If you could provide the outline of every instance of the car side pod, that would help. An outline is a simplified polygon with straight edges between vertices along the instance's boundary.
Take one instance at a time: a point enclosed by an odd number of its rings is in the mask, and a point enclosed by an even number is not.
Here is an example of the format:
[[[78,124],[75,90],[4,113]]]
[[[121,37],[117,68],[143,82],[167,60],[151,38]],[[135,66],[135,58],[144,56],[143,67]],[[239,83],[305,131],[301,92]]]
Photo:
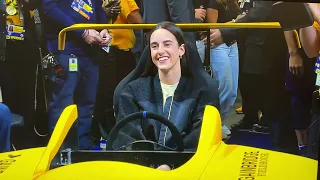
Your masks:
[[[50,164],[54,157],[57,153],[62,144],[70,129],[73,124],[77,118],[78,114],[76,105],[71,105],[66,108],[65,108],[58,121],[53,132],[49,142],[43,155],[38,165],[35,170],[33,175],[33,179],[35,179],[42,174],[49,170]]]
[[[250,147],[235,145],[228,145],[222,142],[221,138],[222,134],[221,127],[221,122],[218,110],[212,106],[206,106],[202,122],[202,126],[197,151],[191,159],[181,166],[176,169],[168,171],[159,170],[135,164],[115,161],[91,161],[72,164],[47,171],[47,166],[50,162],[50,156],[47,158],[43,157],[38,167],[38,176],[34,176],[36,180],[59,179],[77,180],[92,179],[118,179],[147,180],[151,179],[156,180],[176,180],[180,179],[201,180],[207,180],[218,179],[231,180],[235,179],[242,180],[284,180],[288,179],[293,180],[307,180],[316,179],[317,173],[317,161],[307,158],[279,152]],[[51,138],[52,143],[62,143]],[[64,128],[69,129],[71,125],[67,124]],[[48,149],[48,152],[58,151],[52,150]],[[64,120],[59,120],[62,124]],[[60,129],[57,133],[63,131]],[[66,133],[61,138],[65,137]]]
[[[183,165],[176,169],[169,171],[165,171],[129,163],[112,161],[95,161],[78,163],[72,164],[47,171],[42,175],[37,177],[37,180],[52,179],[69,179],[67,180],[75,179],[79,180],[84,179],[129,179],[133,180],[154,179],[167,179],[199,179],[214,154],[217,150],[222,141],[221,121],[218,110],[212,106],[206,106],[202,122],[202,127],[197,151],[191,159]]]
[[[71,105],[66,108],[65,109],[60,116],[49,142],[47,147],[40,147],[21,150],[4,153],[0,153],[0,179],[3,180],[19,179],[20,180],[28,180],[35,179],[40,176],[44,173],[48,171],[49,166],[53,158],[57,153],[61,145],[69,131],[71,126],[75,121],[77,117],[77,109],[75,105]]]

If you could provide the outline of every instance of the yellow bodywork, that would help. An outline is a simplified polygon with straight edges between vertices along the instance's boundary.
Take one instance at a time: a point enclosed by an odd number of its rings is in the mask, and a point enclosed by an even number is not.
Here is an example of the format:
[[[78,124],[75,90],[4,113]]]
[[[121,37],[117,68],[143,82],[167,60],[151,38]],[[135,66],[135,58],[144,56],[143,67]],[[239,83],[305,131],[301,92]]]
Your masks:
[[[215,107],[211,106],[207,106],[204,113],[202,128],[197,151],[193,157],[183,165],[176,169],[169,171],[164,171],[138,165],[123,162],[107,161],[97,161],[77,163],[49,170],[49,164],[60,147],[70,128],[77,117],[77,109],[75,105],[71,105],[64,110],[58,122],[51,138],[46,148],[37,148],[0,154],[0,161],[3,163],[0,166],[0,179],[8,180],[15,179],[24,180],[67,179],[73,179],[77,180],[86,179],[137,179],[141,180],[146,179],[167,179],[202,179],[206,180],[219,179],[230,180],[234,179],[271,180],[290,180],[311,180],[316,179],[318,162],[314,160],[298,156],[277,152],[255,148],[236,145],[227,145],[222,142],[221,137],[221,125],[219,113]]]

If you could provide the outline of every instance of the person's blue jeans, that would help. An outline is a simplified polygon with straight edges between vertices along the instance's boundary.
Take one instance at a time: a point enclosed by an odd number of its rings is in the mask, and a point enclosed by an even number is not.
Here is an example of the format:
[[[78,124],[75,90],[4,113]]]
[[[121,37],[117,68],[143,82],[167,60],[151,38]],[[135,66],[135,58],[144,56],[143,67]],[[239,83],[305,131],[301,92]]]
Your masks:
[[[224,122],[228,114],[231,110],[234,104],[237,97],[238,82],[239,64],[238,50],[237,43],[235,43],[229,47],[225,44],[222,44],[216,47],[211,49],[211,55],[210,53],[211,61],[211,67],[219,83],[220,109],[220,111],[222,122]]]
[[[70,55],[60,54],[57,58],[63,69],[67,76],[66,80],[59,79],[53,83],[52,90],[52,99],[49,104],[49,132],[52,133],[56,123],[64,109],[68,106],[72,104],[76,104],[78,109],[78,124],[79,146],[80,149],[85,149],[90,148],[89,133],[91,126],[92,120],[92,116],[96,98],[97,87],[98,81],[98,64],[95,63],[92,58],[80,56],[77,56],[78,67],[78,71],[74,72],[69,72],[69,61]]]
[[[203,63],[204,63],[205,55],[205,51],[206,47],[203,41],[201,40],[197,40],[196,43],[197,49],[202,62]]]
[[[11,113],[8,107],[5,105],[1,103],[0,104],[0,153],[10,151],[10,139],[11,121]]]

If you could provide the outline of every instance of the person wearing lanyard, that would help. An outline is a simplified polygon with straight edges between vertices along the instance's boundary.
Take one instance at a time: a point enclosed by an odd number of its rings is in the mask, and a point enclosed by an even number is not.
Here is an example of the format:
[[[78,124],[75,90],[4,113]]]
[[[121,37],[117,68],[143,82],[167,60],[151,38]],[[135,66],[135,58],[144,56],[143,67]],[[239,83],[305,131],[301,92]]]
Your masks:
[[[90,140],[89,133],[92,120],[92,116],[96,95],[98,79],[98,66],[96,60],[97,51],[108,45],[111,37],[106,29],[99,31],[93,29],[79,30],[69,32],[67,36],[65,50],[61,51],[58,50],[58,33],[64,28],[77,23],[103,23],[107,25],[108,21],[103,9],[101,0],[42,0],[44,15],[44,27],[47,43],[48,50],[53,53],[56,59],[61,65],[65,76],[52,82],[52,98],[49,104],[49,132],[52,132],[59,117],[63,110],[69,105],[76,104],[78,109],[78,121],[79,149],[91,149],[93,145]]]
[[[0,4],[0,8],[3,10],[4,14],[0,17],[1,21],[6,23],[0,25],[0,38],[6,41],[0,41],[0,52],[2,47],[5,47],[4,51],[5,55],[3,59],[0,57],[0,83],[0,90],[3,97],[3,103],[10,108],[13,113],[18,114],[24,118],[25,124],[23,129],[26,135],[30,135],[33,130],[32,123],[34,122],[35,94],[36,66],[39,59],[39,55],[34,34],[34,28],[35,24],[33,20],[31,11],[37,8],[34,0],[25,1],[27,0],[3,0]],[[30,140],[33,138],[25,138]],[[2,28],[4,24],[5,28]]]

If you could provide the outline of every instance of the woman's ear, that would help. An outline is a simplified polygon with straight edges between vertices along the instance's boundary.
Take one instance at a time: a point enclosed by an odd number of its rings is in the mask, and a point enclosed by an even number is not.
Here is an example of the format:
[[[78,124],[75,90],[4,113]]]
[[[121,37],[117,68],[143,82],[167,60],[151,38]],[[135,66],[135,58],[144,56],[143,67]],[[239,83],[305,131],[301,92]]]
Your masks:
[[[183,56],[185,53],[185,44],[181,44],[179,48],[179,56]]]

